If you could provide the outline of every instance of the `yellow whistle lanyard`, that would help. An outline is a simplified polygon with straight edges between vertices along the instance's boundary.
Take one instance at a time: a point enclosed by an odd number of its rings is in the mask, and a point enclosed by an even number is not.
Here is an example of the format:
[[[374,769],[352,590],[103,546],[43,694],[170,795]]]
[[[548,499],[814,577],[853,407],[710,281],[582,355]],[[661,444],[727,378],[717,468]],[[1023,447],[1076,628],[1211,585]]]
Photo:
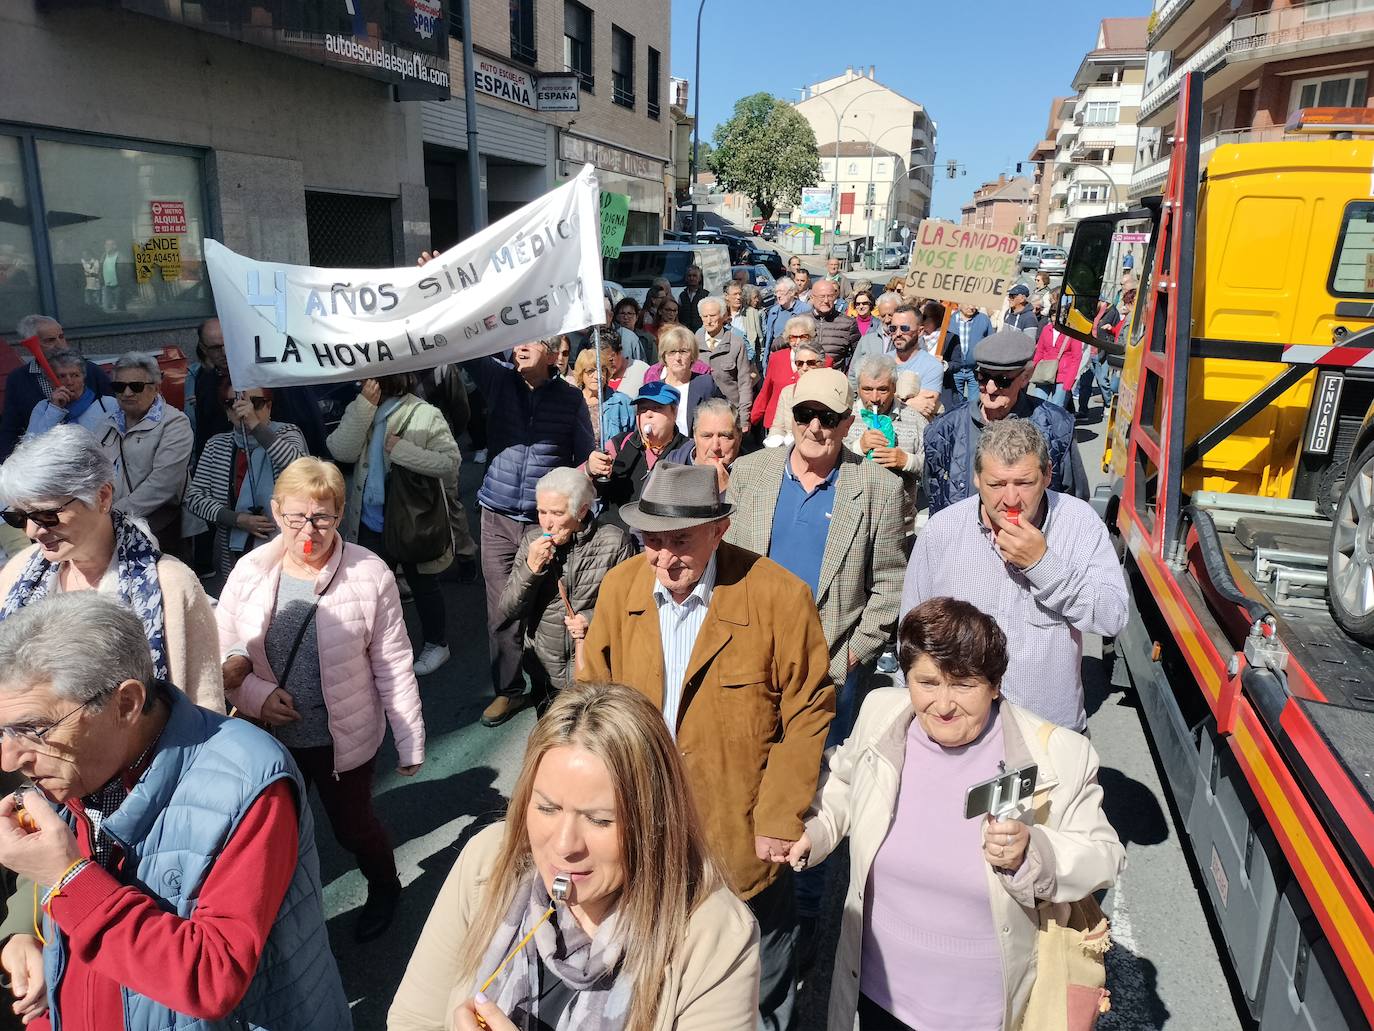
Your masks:
[[[555,912],[556,904],[551,904],[540,919],[536,923],[528,934],[520,941],[482,985],[479,991],[483,995],[503,970],[528,943],[533,937],[535,933]]]

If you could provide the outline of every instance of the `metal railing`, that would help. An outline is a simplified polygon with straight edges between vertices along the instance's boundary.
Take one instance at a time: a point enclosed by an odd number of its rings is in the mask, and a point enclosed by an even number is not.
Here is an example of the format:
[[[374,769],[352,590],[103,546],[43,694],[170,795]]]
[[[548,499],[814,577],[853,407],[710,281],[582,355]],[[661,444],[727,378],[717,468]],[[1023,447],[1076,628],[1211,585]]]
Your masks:
[[[1229,50],[1235,54],[1248,54],[1273,46],[1314,41],[1325,41],[1335,36],[1374,31],[1374,5],[1367,0],[1324,0],[1320,2],[1238,18],[1233,22],[1234,34]]]
[[[1226,26],[1175,69],[1152,90],[1147,90],[1140,105],[1139,118],[1143,119],[1162,107],[1178,90],[1185,76],[1194,71],[1210,71],[1218,64],[1225,61],[1234,32],[1236,23],[1232,22]]]
[[[1310,141],[1322,139],[1320,135],[1286,133],[1283,126],[1247,127],[1220,131],[1202,139],[1199,145],[1200,156],[1204,158],[1220,145],[1237,143],[1273,142],[1285,140]],[[1132,174],[1131,192],[1138,196],[1162,185],[1167,177],[1170,161],[1170,154],[1166,153],[1154,161],[1136,168]]]

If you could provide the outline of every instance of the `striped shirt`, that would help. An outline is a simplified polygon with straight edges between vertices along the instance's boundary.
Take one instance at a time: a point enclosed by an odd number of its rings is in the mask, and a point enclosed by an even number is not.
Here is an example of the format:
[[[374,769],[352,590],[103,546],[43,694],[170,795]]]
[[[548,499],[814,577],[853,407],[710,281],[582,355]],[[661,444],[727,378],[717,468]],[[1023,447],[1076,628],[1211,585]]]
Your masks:
[[[653,591],[658,610],[659,625],[664,659],[664,718],[670,732],[675,738],[686,671],[697,637],[706,619],[717,574],[717,556],[713,554],[703,575],[687,598],[679,605],[661,583],[656,582]]]
[[[1081,731],[1086,727],[1081,671],[1083,633],[1117,636],[1127,623],[1127,586],[1104,524],[1087,502],[1049,490],[1047,515],[1042,529],[1048,546],[1044,557],[1024,571],[1004,561],[996,551],[991,530],[983,522],[979,495],[961,500],[934,515],[918,537],[909,562],[902,597],[902,615],[929,598],[947,596],[966,601],[994,617],[1008,637],[1009,663],[1001,688],[1007,698],[1046,720]]]

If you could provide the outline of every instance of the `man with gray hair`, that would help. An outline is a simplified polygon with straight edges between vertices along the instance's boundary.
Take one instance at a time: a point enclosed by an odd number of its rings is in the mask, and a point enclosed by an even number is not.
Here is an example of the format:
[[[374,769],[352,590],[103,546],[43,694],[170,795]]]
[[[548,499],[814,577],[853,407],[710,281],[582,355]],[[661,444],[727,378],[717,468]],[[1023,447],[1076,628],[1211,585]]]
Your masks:
[[[117,402],[110,396],[97,396],[92,388],[86,385],[86,360],[76,352],[65,349],[48,356],[49,365],[56,375],[59,385],[48,400],[41,401],[34,407],[25,436],[27,440],[59,425],[77,424],[98,438],[106,423],[118,409]]]
[[[0,956],[26,1023],[47,1009],[53,1026],[72,1028],[257,1027],[285,1031],[352,1026],[325,925],[312,816],[300,774],[285,747],[249,723],[198,708],[170,684],[156,679],[143,626],[136,615],[95,591],[50,596],[0,623],[0,753],[5,771],[20,771],[35,787],[0,798],[0,863],[34,885],[35,933],[11,936]]]
[[[868,354],[850,372],[857,375],[858,387],[853,412],[853,422],[845,438],[845,445],[862,457],[900,477],[905,494],[903,521],[908,536],[914,532],[924,455],[923,440],[928,420],[913,407],[898,400],[898,372],[895,360],[890,354]]]
[[[26,430],[33,411],[39,402],[51,397],[60,384],[51,380],[32,356],[25,364],[11,371],[6,380],[3,411],[0,415],[0,463],[8,458]],[[41,314],[32,314],[20,319],[16,327],[20,341],[36,338],[46,359],[69,348],[63,328],[55,319]],[[109,377],[94,363],[85,361],[85,382],[97,397],[110,394]]]
[[[594,450],[595,445],[588,407],[579,390],[554,373],[550,343],[538,340],[516,346],[510,364],[486,356],[463,364],[486,400],[489,461],[477,498],[480,511],[480,557],[485,590],[492,682],[496,697],[483,713],[482,724],[493,727],[505,722],[526,704],[521,627],[501,619],[500,601],[521,542],[528,528],[537,522],[536,485],[543,475],[558,466],[580,466]]]
[[[160,393],[162,375],[156,358],[133,352],[122,355],[115,363],[111,390],[119,407],[97,440],[115,468],[115,509],[145,521],[164,552],[176,555],[181,549],[181,503],[188,476],[189,462],[194,445],[194,430],[187,416],[164,400]]]
[[[753,396],[753,378],[746,340],[726,324],[727,307],[725,302],[721,297],[707,296],[698,302],[701,326],[695,333],[700,356],[710,367],[712,376],[723,397],[737,409],[740,430],[748,427]]]
[[[871,354],[890,355],[896,350],[893,340],[892,323],[896,311],[904,302],[900,294],[892,291],[887,291],[880,295],[875,303],[873,323],[868,332],[861,337],[855,348],[849,369],[849,376],[852,388],[858,389],[857,370],[864,359]]]
[[[1082,732],[1086,727],[1081,672],[1083,634],[1116,635],[1126,626],[1128,603],[1125,579],[1104,524],[1087,502],[1050,490],[1052,472],[1049,448],[1041,431],[1026,418],[1009,418],[987,423],[977,441],[973,462],[976,493],[934,514],[918,537],[905,576],[901,609],[903,614],[930,598],[946,596],[969,602],[996,619],[1007,633],[1010,662],[1001,687],[1008,699],[1050,721]]]
[[[794,316],[813,313],[809,303],[798,299],[798,288],[795,280],[789,277],[782,277],[775,282],[775,302],[764,315],[764,350],[766,354],[789,346],[782,334],[788,320]]]

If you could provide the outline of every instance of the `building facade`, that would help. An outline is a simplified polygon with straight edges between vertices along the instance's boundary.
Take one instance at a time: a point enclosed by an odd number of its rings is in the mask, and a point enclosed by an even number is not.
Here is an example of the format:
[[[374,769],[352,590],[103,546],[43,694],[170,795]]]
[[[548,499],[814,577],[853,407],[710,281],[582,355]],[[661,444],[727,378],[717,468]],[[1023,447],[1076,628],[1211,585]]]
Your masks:
[[[1026,236],[1033,218],[1032,183],[1030,178],[1022,176],[1008,178],[1004,172],[997,180],[985,183],[975,190],[973,196],[961,209],[961,225],[1006,235]]]
[[[1114,18],[1101,21],[1095,48],[1084,56],[1075,75],[1071,116],[1058,129],[1045,238],[1066,247],[1072,239],[1074,227],[1081,218],[1121,210],[1128,202],[1136,151],[1137,125],[1145,76],[1145,41],[1147,18]]]
[[[595,166],[601,188],[631,197],[625,244],[657,242],[672,218],[671,102],[668,69],[670,14],[666,0],[471,0],[481,187],[487,222],[494,221],[574,175],[585,162]],[[455,11],[449,11],[449,57],[454,98],[422,104],[425,182],[430,192],[430,227],[435,246],[445,248],[472,231],[467,164],[467,127],[463,100],[462,27]],[[542,78],[573,73],[579,92],[577,111],[539,111],[535,89]]]
[[[1149,57],[1140,114],[1141,146],[1131,188],[1136,197],[1162,191],[1167,174],[1169,153],[1163,144],[1175,121],[1180,84],[1189,71],[1204,71],[1203,156],[1222,143],[1283,139],[1283,127],[1291,113],[1303,107],[1367,107],[1370,102],[1370,78],[1374,71],[1374,5],[1364,0],[1318,0],[1300,5],[1289,0],[1237,0],[1156,0],[1148,41]]]
[[[396,103],[398,85],[379,77],[371,65],[324,64],[323,41],[344,38],[354,48],[390,46],[398,37],[370,24],[258,25],[260,44],[227,37],[220,24],[141,13],[142,0],[97,6],[0,5],[0,46],[8,84],[0,111],[0,330],[12,340],[18,318],[35,311],[58,317],[71,340],[90,354],[191,344],[195,325],[215,311],[203,260],[203,241],[210,237],[255,258],[313,265],[388,266],[413,262],[429,238],[418,103]],[[424,74],[446,75],[439,60],[426,65]]]
[[[1051,188],[1055,179],[1056,157],[1058,150],[1057,138],[1064,123],[1072,118],[1073,97],[1058,97],[1051,102],[1045,134],[1027,156],[1031,175],[1031,212],[1025,235],[1027,239],[1035,240],[1046,239],[1051,211]]]
[[[856,203],[860,214],[846,222],[841,214],[841,233],[846,225],[857,225],[859,230],[848,235],[874,235],[884,240],[893,233],[893,221],[913,225],[929,215],[934,178],[932,173],[937,157],[938,128],[925,107],[877,81],[875,66],[867,70],[848,68],[845,74],[804,87],[796,108],[813,128],[822,156],[822,187],[830,187],[837,198],[842,195],[841,181],[826,176],[847,177],[849,164],[863,165],[870,148],[893,155],[904,166],[891,178],[891,203],[866,204],[868,179],[863,177]],[[833,157],[827,173],[826,148],[838,144],[862,147],[862,156],[840,157],[838,170]],[[871,206],[874,219],[881,219],[888,208],[891,212],[885,232],[876,222],[869,232],[866,212]],[[855,186],[861,181],[857,174],[846,181]],[[833,229],[834,219],[825,228]]]
[[[908,223],[916,216],[912,193],[901,188],[906,179],[906,162],[897,154],[862,142],[825,143],[819,147],[821,176],[820,187],[832,189],[838,204],[838,219],[831,218],[831,224],[838,220],[840,235],[878,239],[884,238],[884,226],[896,221]]]

